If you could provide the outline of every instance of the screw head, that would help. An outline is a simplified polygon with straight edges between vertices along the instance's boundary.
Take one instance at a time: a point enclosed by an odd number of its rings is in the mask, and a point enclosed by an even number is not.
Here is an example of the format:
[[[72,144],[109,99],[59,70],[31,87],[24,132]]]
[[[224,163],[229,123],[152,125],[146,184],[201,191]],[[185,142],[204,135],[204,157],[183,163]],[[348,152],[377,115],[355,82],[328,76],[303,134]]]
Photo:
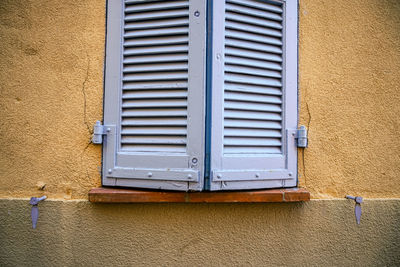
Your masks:
[[[112,173],[112,169],[108,169],[108,173],[111,174]]]
[[[259,178],[260,176],[259,172],[258,174],[257,172],[255,175],[256,178]]]
[[[148,177],[152,177],[153,175],[150,171],[147,175]]]
[[[188,179],[192,179],[193,178],[191,174],[190,173],[187,177]]]
[[[220,175],[219,173],[217,176],[217,179],[221,179],[222,177],[221,173]]]
[[[192,163],[195,164],[199,161],[198,160],[197,158],[192,158]]]
[[[194,14],[194,16],[199,17],[200,16],[200,12],[199,11],[195,11]]]
[[[289,172],[288,175],[291,176],[294,174],[291,172]]]
[[[106,131],[109,132],[111,131],[111,128],[107,128]]]

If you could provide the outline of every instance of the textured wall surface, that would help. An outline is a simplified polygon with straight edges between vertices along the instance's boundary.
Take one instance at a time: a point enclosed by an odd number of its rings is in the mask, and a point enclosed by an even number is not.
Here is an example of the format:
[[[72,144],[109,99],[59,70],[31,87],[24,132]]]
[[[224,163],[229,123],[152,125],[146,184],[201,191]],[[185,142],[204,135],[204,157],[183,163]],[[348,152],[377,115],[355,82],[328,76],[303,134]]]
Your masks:
[[[88,190],[100,184],[101,148],[89,143],[93,123],[102,117],[103,71],[105,8],[105,0],[73,1],[39,1],[3,0],[0,6],[0,155],[0,198],[25,197],[41,193],[40,188],[51,198],[68,199],[86,199]],[[309,126],[310,146],[299,155],[299,174],[301,184],[310,190],[313,198],[343,197],[346,193],[357,194],[372,198],[399,197],[400,149],[399,129],[400,97],[400,2],[395,0],[329,1],[300,0],[299,69],[300,73],[301,123]]]
[[[301,204],[226,204],[202,205],[174,204],[156,205],[150,204],[96,205],[83,201],[47,201],[40,204],[40,212],[37,230],[30,229],[30,213],[26,200],[0,200],[0,265],[7,266],[205,266],[400,266],[400,237],[399,233],[400,217],[400,202],[392,200],[367,200],[363,205],[363,215],[360,226],[355,225],[352,202],[345,200],[317,200]]]
[[[89,187],[101,185],[98,169],[100,165],[101,149],[89,144],[93,123],[102,117],[103,73],[105,9],[105,1],[88,0],[82,1],[52,1],[42,0],[38,1],[2,0],[0,6],[0,164],[0,197],[24,197],[39,193],[38,188],[46,184],[45,191],[50,197],[67,199],[76,198],[86,198]]]
[[[75,199],[86,199],[89,189],[100,185],[101,147],[90,144],[92,125],[102,117],[105,0],[66,1],[56,0],[1,0],[0,9],[0,200],[0,266],[187,265],[257,265],[344,266],[400,266],[400,152],[399,130],[400,96],[400,0],[334,0],[328,1],[300,0],[299,52],[300,122],[309,127],[309,148],[299,152],[299,173],[301,185],[310,190],[314,199],[324,199],[301,204],[151,205],[97,205]],[[40,204],[38,229],[32,230],[30,224],[30,207],[26,198],[46,194],[50,199]],[[341,199],[346,193],[367,197],[364,206],[361,226],[355,224],[353,202]]]
[[[368,197],[400,197],[400,185],[400,141],[398,132],[400,128],[400,0],[367,0],[349,1],[345,0],[325,1],[300,0],[300,15],[299,74],[301,102],[301,123],[309,127],[309,146],[299,158],[299,164],[304,166],[299,170],[301,182],[311,191],[314,198],[341,197],[347,193],[358,194]]]

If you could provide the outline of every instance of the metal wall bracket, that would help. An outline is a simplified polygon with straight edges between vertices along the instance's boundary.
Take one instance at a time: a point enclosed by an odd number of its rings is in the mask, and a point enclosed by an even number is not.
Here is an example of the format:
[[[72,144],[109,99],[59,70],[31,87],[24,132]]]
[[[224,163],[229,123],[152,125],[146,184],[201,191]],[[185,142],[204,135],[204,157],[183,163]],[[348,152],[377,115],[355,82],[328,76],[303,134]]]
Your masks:
[[[354,200],[355,202],[355,211],[356,223],[359,224],[360,224],[361,214],[362,214],[361,207],[361,203],[363,202],[363,198],[359,196],[353,197],[355,196],[346,195],[346,198],[349,199]]]
[[[38,203],[41,201],[45,200],[47,197],[48,196],[43,196],[39,198],[33,197],[31,198],[29,203],[32,205],[31,212],[32,228],[35,229],[36,227],[39,214],[38,207]]]
[[[103,142],[103,140],[102,136],[108,134],[106,133],[110,132],[110,128],[107,128],[107,126],[102,125],[100,121],[96,121],[96,123],[94,126],[92,141],[93,144],[102,144]]]
[[[306,127],[303,124],[297,131],[296,137],[297,143],[297,147],[302,148],[306,148],[308,145],[308,135]]]

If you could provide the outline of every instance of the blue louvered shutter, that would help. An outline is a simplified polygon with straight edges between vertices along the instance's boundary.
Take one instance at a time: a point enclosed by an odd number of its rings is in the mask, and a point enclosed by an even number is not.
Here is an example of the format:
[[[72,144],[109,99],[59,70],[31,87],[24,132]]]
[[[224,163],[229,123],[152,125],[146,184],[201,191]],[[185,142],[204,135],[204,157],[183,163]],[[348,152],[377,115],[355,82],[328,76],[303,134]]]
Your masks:
[[[205,69],[205,23],[206,7],[205,0],[144,1],[134,0],[109,0],[107,10],[107,37],[106,58],[104,124],[109,130],[103,146],[103,185],[179,190],[201,190],[203,186],[204,137]]]
[[[297,0],[280,1],[276,0],[222,0],[213,2],[213,46],[212,75],[211,184],[211,190],[228,190],[285,187],[296,186],[297,166],[297,152],[295,144],[295,136],[297,124]]]

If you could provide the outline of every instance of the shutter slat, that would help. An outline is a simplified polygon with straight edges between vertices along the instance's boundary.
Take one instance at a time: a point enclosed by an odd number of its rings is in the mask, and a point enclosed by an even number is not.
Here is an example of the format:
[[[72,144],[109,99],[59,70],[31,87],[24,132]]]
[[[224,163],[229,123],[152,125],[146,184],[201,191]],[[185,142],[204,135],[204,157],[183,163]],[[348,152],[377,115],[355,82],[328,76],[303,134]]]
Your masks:
[[[282,41],[279,38],[257,34],[241,31],[240,31],[233,29],[227,29],[226,32],[226,37],[234,38],[244,40],[261,43],[267,44],[278,45],[282,45]]]
[[[128,56],[129,55],[140,55],[155,54],[174,53],[178,53],[187,52],[188,50],[188,46],[186,45],[176,45],[174,46],[160,46],[146,47],[132,48],[128,48],[124,50],[124,55]]]
[[[242,48],[259,51],[261,52],[274,53],[280,54],[283,52],[282,51],[281,47],[272,45],[261,44],[243,40],[234,39],[230,38],[226,38],[225,45],[228,46]]]
[[[126,0],[124,1],[125,5],[137,5],[150,3],[155,4],[159,2],[163,2],[166,0]],[[188,1],[186,0],[179,0],[182,1]]]
[[[177,82],[167,81],[152,81],[148,82],[145,81],[141,82],[124,82],[123,86],[123,90],[134,90],[155,89],[161,89],[165,90],[181,88],[184,89],[188,87],[188,83],[186,82],[181,81]]]
[[[137,126],[139,127],[123,127],[122,130],[122,134],[125,135],[171,135],[182,136],[186,136],[187,132],[185,127],[141,127]]]
[[[122,116],[123,118],[128,117],[187,117],[187,111],[184,109],[177,109],[179,108],[171,109],[163,109],[159,108],[161,109],[127,109],[122,111]]]
[[[158,62],[162,63],[175,61],[178,62],[187,62],[188,58],[188,54],[180,54],[176,53],[176,54],[153,55],[143,56],[129,56],[125,57],[124,62],[124,64],[133,64],[152,63],[158,63]]]
[[[277,112],[281,112],[282,110],[280,106],[281,105],[277,105],[265,104],[241,101],[226,101],[225,104],[225,109],[238,110],[260,111]]]
[[[132,152],[130,151],[139,152],[150,152],[157,153],[155,152],[176,153],[185,153],[186,151],[186,147],[185,145],[181,145],[167,144],[169,145],[158,144],[152,145],[154,144],[145,144],[147,145],[139,144],[125,144],[120,146],[122,151]]]
[[[230,3],[239,4],[239,5],[251,7],[256,8],[262,10],[270,11],[278,13],[282,13],[283,11],[280,3],[272,4],[273,3],[255,1],[247,0],[227,0],[226,2]]]
[[[234,56],[226,56],[225,61],[226,64],[230,64],[247,66],[251,66],[259,68],[275,70],[282,70],[282,67],[280,63],[273,62],[267,61],[259,60],[248,58],[242,58]]]
[[[177,118],[173,117],[159,118],[151,118],[151,117],[143,119],[144,118],[134,118],[124,117],[121,124],[126,127],[133,126],[131,127],[138,126],[186,126],[187,122],[186,118]]]
[[[266,53],[239,48],[226,47],[225,51],[226,55],[239,57],[244,58],[256,59],[257,60],[262,60],[266,63],[269,61],[278,62],[282,62],[282,58],[280,55],[274,54]]]
[[[182,9],[177,9],[175,10],[170,10],[160,11],[137,13],[129,14],[125,16],[125,22],[137,21],[141,21],[152,20],[169,18],[186,17],[188,16],[188,10]]]
[[[225,92],[225,99],[228,100],[246,101],[249,102],[267,103],[274,104],[281,104],[282,100],[280,96],[259,95],[257,94],[250,94],[243,92],[232,92],[229,91]]]
[[[155,108],[172,107],[186,107],[188,102],[184,99],[164,99],[160,98],[162,99],[137,100],[139,99],[128,100],[124,100],[122,106],[124,108],[144,108],[151,107]]]
[[[248,32],[259,35],[263,35],[277,37],[279,38],[283,36],[282,35],[281,31],[277,30],[270,29],[263,27],[253,25],[249,25],[244,23],[228,21],[224,24],[227,29],[231,29],[239,31]]]
[[[262,85],[271,86],[275,86],[279,87],[282,86],[282,85],[279,79],[266,78],[256,77],[258,76],[246,75],[240,74],[226,73],[225,78],[227,82],[231,82],[249,84]]]
[[[261,112],[247,111],[235,110],[225,110],[224,112],[225,118],[238,119],[245,119],[262,120],[281,121],[282,117],[278,114],[275,113]]]
[[[126,0],[123,2],[127,5],[136,5],[145,4],[149,3],[156,4],[159,2],[163,2],[166,0]],[[186,0],[179,0],[182,1],[188,1]],[[175,1],[180,1],[178,0],[177,0]]]
[[[186,35],[178,35],[174,36],[167,36],[153,37],[141,38],[129,39],[125,40],[124,45],[124,47],[148,46],[163,45],[185,44],[188,44],[188,36]]]
[[[135,13],[152,11],[159,10],[175,9],[179,7],[183,8],[184,7],[188,7],[189,3],[186,1],[162,1],[164,2],[157,3],[153,3],[139,2],[135,3],[137,5],[130,6],[125,8],[125,13]],[[128,5],[133,3],[129,2],[124,2]]]
[[[283,94],[280,88],[276,88],[263,86],[259,86],[246,84],[237,84],[233,83],[225,82],[225,90],[229,91],[238,92],[267,95],[275,95],[279,96]],[[258,98],[264,96],[255,96]],[[281,101],[279,97],[279,99],[279,104]],[[276,103],[278,102],[274,102],[272,103]]]
[[[239,128],[235,130],[241,131],[240,130],[240,128],[247,129],[247,128],[256,129],[282,129],[282,126],[280,122],[272,121],[260,121],[241,119],[225,119],[224,122],[224,127],[227,128]]]
[[[224,135],[230,137],[236,137],[234,136],[243,137],[273,137],[278,138],[282,137],[281,131],[277,130],[269,130],[249,129],[244,128],[240,129],[230,128],[225,128],[224,131]]]
[[[230,12],[226,12],[226,19],[230,21],[235,21],[254,25],[267,27],[275,29],[282,29],[282,27],[281,23],[274,21],[258,18],[251,16]]]
[[[280,146],[274,147],[249,147],[243,146],[245,147],[233,146],[225,146],[224,148],[224,152],[227,154],[278,154],[282,153]]]
[[[138,136],[124,135],[121,140],[122,145],[123,144],[153,144],[151,145],[159,144],[163,145],[170,144],[180,144],[184,145],[186,143],[186,139],[185,137],[177,136],[160,136],[154,135]]]
[[[127,31],[124,35],[125,38],[136,38],[154,36],[160,36],[181,35],[187,35],[188,33],[188,28],[186,27],[175,27],[173,28],[165,28],[155,29],[141,30]]]
[[[143,72],[158,72],[169,71],[188,70],[188,63],[184,62],[175,62],[177,63],[172,63],[146,64],[126,65],[125,64],[124,70],[123,68],[124,73]]]
[[[187,97],[187,91],[185,90],[145,90],[143,91],[125,91],[122,96],[123,99],[152,99],[150,100],[157,99],[166,99],[171,98],[175,99],[180,98],[186,99]]]
[[[273,71],[262,69],[251,67],[247,67],[252,65],[243,63],[241,64],[234,64],[236,65],[230,64],[226,64],[225,66],[225,70],[226,72],[242,74],[251,75],[261,76],[263,77],[282,78],[282,75],[280,71]]]
[[[280,139],[266,138],[260,138],[254,137],[256,138],[236,137],[226,137],[224,141],[224,144],[228,146],[252,146],[263,147],[274,146],[276,147],[281,145],[281,143]]]
[[[265,9],[261,9],[261,10],[258,8],[248,7],[230,3],[229,4],[229,0],[226,5],[226,10],[247,15],[254,16],[267,19],[276,20],[281,22],[283,17],[279,14],[267,11]]]
[[[149,73],[143,72],[145,73],[133,73],[125,74],[123,78],[123,81],[133,82],[135,81],[139,81],[170,80],[187,80],[188,77],[186,72],[177,72],[157,73]]]
[[[176,18],[174,19],[163,19],[148,21],[140,21],[136,22],[134,21],[125,23],[124,29],[127,30],[138,30],[143,29],[160,28],[173,27],[184,26],[188,26],[189,22],[189,18]]]

